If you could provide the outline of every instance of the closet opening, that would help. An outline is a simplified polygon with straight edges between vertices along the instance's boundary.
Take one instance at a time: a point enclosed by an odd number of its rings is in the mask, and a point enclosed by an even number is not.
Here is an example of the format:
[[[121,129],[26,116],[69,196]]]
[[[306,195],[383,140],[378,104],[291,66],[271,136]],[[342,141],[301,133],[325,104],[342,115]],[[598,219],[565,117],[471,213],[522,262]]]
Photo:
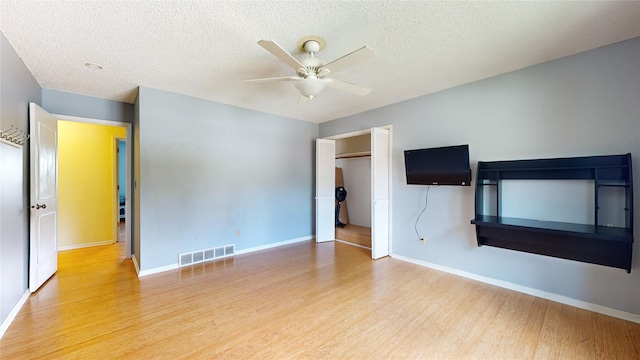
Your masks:
[[[336,197],[336,211],[339,220],[336,224],[335,239],[353,245],[371,249],[371,133],[336,140],[335,146],[336,150],[335,188],[343,187],[346,192],[346,198],[341,202],[338,212],[338,200]]]
[[[391,126],[382,128],[373,128],[329,137],[316,140],[316,241],[321,242],[334,240],[369,249],[374,260],[389,255],[391,247],[391,226],[390,221],[391,191],[390,187],[391,161]],[[344,188],[347,195],[340,199],[339,188]],[[338,212],[338,202],[340,207]]]

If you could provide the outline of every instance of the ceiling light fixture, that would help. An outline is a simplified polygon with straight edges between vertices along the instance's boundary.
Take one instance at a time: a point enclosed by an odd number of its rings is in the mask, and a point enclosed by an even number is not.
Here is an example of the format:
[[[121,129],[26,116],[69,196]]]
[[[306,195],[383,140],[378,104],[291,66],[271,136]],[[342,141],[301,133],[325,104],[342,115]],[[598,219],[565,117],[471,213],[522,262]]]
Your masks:
[[[326,64],[316,57],[316,53],[323,50],[326,45],[325,40],[317,36],[307,36],[300,39],[297,44],[299,50],[306,52],[308,56],[298,60],[273,41],[269,40],[258,40],[259,45],[294,69],[296,76],[285,76],[245,80],[249,84],[256,84],[285,81],[294,81],[294,85],[300,92],[298,103],[303,103],[321,93],[327,86],[362,96],[369,94],[370,89],[360,86],[328,77],[328,75],[375,58],[375,54],[373,50],[365,46]]]
[[[85,62],[85,66],[91,69],[98,70],[102,70],[103,68],[103,67],[95,63],[87,62],[86,64]]]
[[[327,86],[327,82],[325,80],[319,79],[314,76],[308,76],[301,80],[295,82],[295,86],[300,92],[304,96],[310,99],[314,98],[317,95]]]

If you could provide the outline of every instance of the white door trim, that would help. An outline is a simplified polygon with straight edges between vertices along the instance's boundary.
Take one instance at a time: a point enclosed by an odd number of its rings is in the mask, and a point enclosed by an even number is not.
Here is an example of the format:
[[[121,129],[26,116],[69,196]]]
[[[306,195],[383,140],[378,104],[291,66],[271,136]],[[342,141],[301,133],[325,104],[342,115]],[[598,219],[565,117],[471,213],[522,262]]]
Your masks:
[[[385,125],[381,126],[375,126],[372,128],[368,128],[356,131],[323,137],[319,139],[333,140],[337,140],[362,135],[371,134],[373,128],[385,129],[389,131],[389,145],[388,174],[389,178],[388,201],[388,211],[389,215],[388,220],[388,242],[389,240],[388,248],[389,254],[393,254],[393,211],[392,213],[393,205],[393,125]]]
[[[390,171],[390,155],[389,138],[390,134],[389,130],[380,128],[371,128],[371,185],[372,243],[372,258],[377,259],[389,255],[389,219],[391,214],[389,205]]]
[[[322,139],[337,140],[352,137],[369,134],[371,133],[371,128],[366,129],[352,132],[335,135],[322,138]]]
[[[316,139],[316,189],[315,194],[316,216],[316,242],[334,241],[335,237],[335,200],[335,141],[327,139]]]
[[[133,177],[131,172],[132,164],[132,140],[133,136],[132,131],[132,124],[124,122],[81,117],[57,114],[51,114],[59,120],[85,123],[98,125],[126,127],[126,153],[125,157],[126,161],[126,173],[125,178],[126,184],[125,195],[126,199],[125,206],[125,237],[126,257],[131,259],[132,253],[132,243],[131,222],[133,218],[131,214],[132,209],[131,206]]]

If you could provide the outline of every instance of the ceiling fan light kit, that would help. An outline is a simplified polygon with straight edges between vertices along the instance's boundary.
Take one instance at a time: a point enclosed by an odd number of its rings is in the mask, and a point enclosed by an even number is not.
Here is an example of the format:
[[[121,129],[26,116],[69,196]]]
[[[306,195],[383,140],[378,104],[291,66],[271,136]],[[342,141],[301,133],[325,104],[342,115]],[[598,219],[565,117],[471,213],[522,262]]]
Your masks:
[[[302,81],[296,81],[295,86],[300,92],[304,96],[312,99],[326,88],[327,82],[323,80],[311,77],[307,77]]]
[[[300,51],[307,53],[308,57],[298,60],[273,41],[267,40],[259,40],[258,44],[294,69],[297,76],[291,76],[245,80],[245,83],[254,84],[282,81],[295,81],[295,86],[300,93],[299,103],[303,103],[313,98],[322,92],[327,86],[362,96],[371,92],[368,88],[326,77],[328,75],[371,59],[375,58],[375,51],[365,46],[327,64],[315,57],[316,53],[323,50],[326,46],[326,41],[318,36],[306,36],[298,40],[297,47]]]

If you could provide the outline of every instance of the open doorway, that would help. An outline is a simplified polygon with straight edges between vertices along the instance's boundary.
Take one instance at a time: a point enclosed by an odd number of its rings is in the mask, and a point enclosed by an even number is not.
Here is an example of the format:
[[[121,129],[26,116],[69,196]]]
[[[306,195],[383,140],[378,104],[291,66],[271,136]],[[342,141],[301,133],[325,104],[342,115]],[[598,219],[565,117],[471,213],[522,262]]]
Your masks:
[[[131,132],[131,124],[101,120],[60,115],[54,115],[58,120],[59,142],[58,146],[59,158],[59,207],[58,250],[65,250],[111,244],[121,241],[125,249],[126,259],[131,257],[130,193],[131,175],[130,169],[131,159],[131,149],[125,145],[130,144]],[[122,143],[122,157],[119,153],[120,139]]]
[[[370,210],[366,212],[370,219],[370,227],[360,226],[366,233],[354,235],[369,237],[372,258],[377,259],[391,254],[391,220],[389,215],[391,206],[391,152],[392,126],[376,127],[359,131],[327,137],[322,139],[316,139],[316,242],[338,240],[336,228],[340,226],[338,208],[334,204],[338,197],[338,190],[341,186],[336,181],[336,159],[353,158],[369,158],[366,169],[366,175],[359,177],[370,182],[369,201],[364,206],[368,205]],[[361,246],[355,242],[346,241],[351,244]],[[339,148],[338,145],[346,146]]]
[[[117,210],[116,219],[118,223],[118,242],[126,242],[126,207],[127,203],[126,192],[126,169],[127,165],[126,158],[126,152],[127,144],[125,138],[116,138],[116,156],[115,156],[117,163],[115,167],[117,171],[116,170],[117,182],[116,180],[117,188],[117,193],[116,206]]]

